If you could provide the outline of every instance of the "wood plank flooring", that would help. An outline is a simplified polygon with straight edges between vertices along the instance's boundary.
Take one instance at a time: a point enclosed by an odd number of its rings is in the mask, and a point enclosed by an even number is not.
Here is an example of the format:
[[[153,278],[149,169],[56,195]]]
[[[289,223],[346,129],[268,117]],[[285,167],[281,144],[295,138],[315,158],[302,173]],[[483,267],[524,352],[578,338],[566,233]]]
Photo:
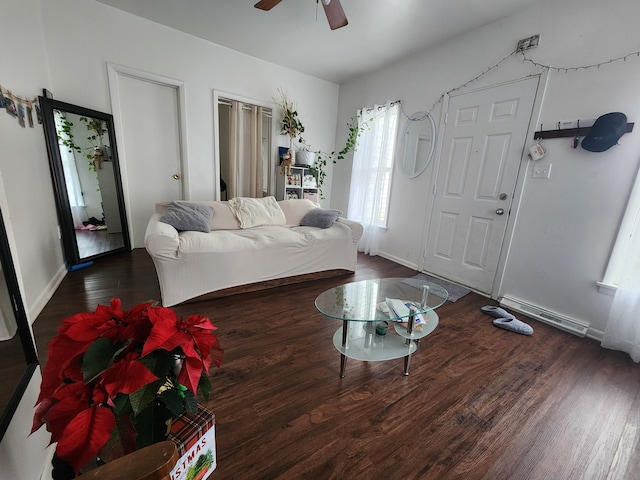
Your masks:
[[[347,281],[388,276],[412,276],[417,272],[378,257],[360,256],[355,274],[176,306],[180,315],[199,313],[211,317],[226,355],[222,367],[211,372],[212,395],[207,406],[216,414],[217,468],[212,479],[640,479],[640,368],[623,353],[602,349],[597,342],[577,337],[531,319],[522,318],[535,328],[534,336],[527,337],[496,328],[479,307],[495,302],[473,293],[439,308],[440,324],[420,345],[412,358],[410,376],[402,376],[402,360],[366,363],[348,359],[345,379],[339,379],[339,355],[331,343],[333,334],[340,324],[323,316],[314,308],[314,297],[328,288]],[[46,363],[46,344],[55,333],[59,319],[120,297],[126,307],[160,296],[153,264],[143,249],[97,261],[93,267],[69,273],[34,325],[41,361]]]

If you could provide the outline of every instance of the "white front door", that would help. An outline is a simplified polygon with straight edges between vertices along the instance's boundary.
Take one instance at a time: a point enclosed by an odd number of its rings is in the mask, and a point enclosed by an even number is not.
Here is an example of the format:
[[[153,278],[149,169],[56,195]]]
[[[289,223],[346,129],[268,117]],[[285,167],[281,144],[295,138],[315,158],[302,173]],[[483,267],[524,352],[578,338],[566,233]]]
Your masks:
[[[491,295],[521,162],[538,83],[537,77],[454,96],[450,100],[435,188],[433,207],[425,252],[424,271]]]
[[[117,101],[117,109],[118,120],[121,126],[120,148],[126,170],[126,179],[128,188],[132,242],[134,248],[144,248],[144,236],[149,219],[155,210],[155,203],[183,199],[183,176],[181,146],[180,113],[178,86],[129,75],[117,72],[115,76],[118,98],[113,100]]]

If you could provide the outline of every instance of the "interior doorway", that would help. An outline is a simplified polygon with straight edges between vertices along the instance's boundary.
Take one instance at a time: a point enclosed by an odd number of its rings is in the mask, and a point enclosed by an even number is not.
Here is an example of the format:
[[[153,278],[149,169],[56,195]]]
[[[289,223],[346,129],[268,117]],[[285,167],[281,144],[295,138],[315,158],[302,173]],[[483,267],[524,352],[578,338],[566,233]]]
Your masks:
[[[218,139],[220,199],[224,200],[235,197],[263,197],[275,194],[274,174],[275,168],[272,150],[272,108],[228,97],[219,97],[217,101],[218,111]]]
[[[145,231],[149,219],[155,210],[155,202],[166,202],[188,198],[186,190],[186,164],[184,106],[184,86],[181,81],[109,63],[108,68],[112,107],[119,139],[119,148],[123,162],[123,176],[128,194],[132,242],[134,248],[143,248]]]
[[[452,96],[448,106],[441,152],[436,175],[432,209],[423,270],[490,295],[495,281],[513,200],[539,81],[539,76]]]

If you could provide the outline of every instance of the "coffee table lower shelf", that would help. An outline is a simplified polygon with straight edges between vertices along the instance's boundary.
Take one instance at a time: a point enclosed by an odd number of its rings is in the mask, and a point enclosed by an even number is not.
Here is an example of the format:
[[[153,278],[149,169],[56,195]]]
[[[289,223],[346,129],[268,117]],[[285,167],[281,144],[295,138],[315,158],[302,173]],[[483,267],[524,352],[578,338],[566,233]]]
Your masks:
[[[407,335],[405,327],[401,324],[389,321],[389,330],[386,335],[380,336],[375,333],[377,322],[362,322],[343,320],[343,326],[336,331],[333,337],[333,343],[335,347],[341,354],[340,378],[344,378],[346,357],[361,361],[381,361],[404,358],[404,367],[403,374],[408,375],[409,364],[411,355],[416,351],[417,347],[416,341],[432,332],[438,324],[438,317],[435,312],[429,311],[425,315],[429,320],[422,331]],[[392,324],[396,333],[390,331]]]

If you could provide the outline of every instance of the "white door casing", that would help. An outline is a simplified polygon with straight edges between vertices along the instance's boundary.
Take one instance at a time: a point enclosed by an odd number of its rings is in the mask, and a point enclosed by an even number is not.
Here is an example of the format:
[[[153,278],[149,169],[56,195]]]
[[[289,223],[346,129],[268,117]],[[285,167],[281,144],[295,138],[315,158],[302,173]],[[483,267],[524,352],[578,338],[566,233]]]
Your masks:
[[[491,294],[498,266],[517,180],[539,80],[537,76],[450,97],[446,118],[441,153],[435,181],[432,211],[425,252],[424,271],[442,277],[484,293]]]
[[[146,226],[155,208],[155,203],[184,199],[185,171],[186,158],[183,139],[184,95],[182,82],[129,68],[109,64],[109,79],[114,119],[118,133],[118,147],[124,174],[125,189],[130,223],[131,241],[133,248],[143,248]]]

